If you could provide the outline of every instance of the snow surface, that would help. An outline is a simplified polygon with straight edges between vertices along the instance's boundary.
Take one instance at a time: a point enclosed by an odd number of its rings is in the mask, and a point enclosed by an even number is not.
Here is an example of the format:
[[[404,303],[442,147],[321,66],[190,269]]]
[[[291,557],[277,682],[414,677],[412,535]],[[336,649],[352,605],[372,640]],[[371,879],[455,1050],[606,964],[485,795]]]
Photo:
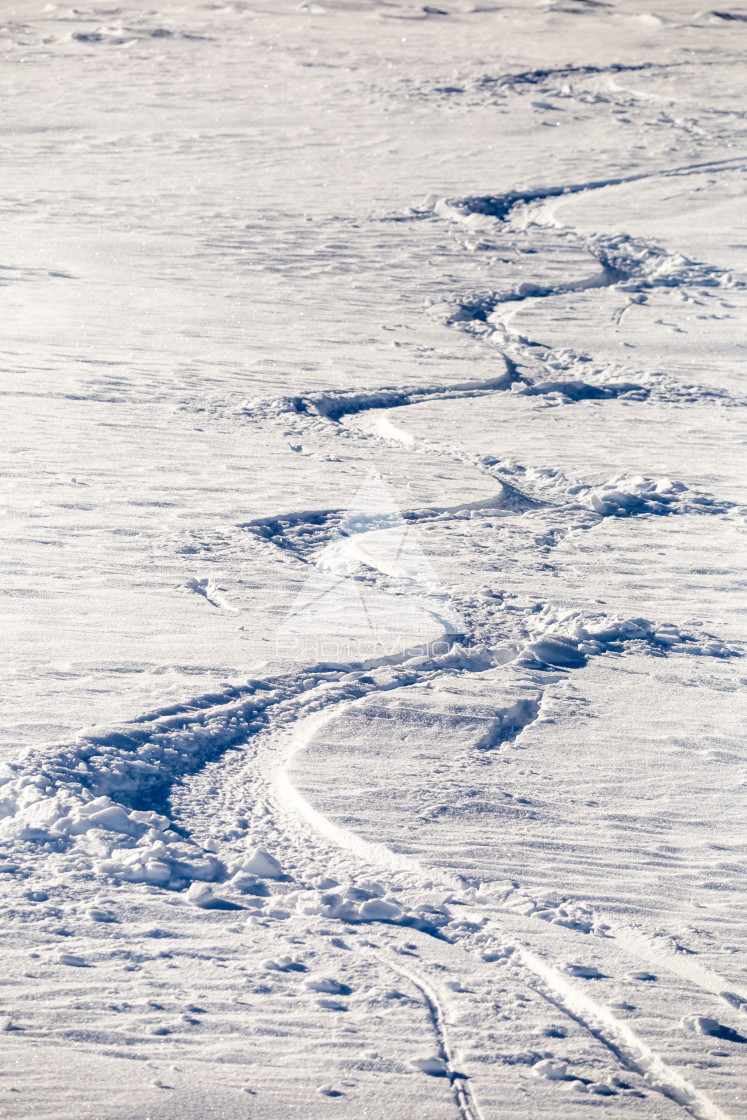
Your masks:
[[[200,1120],[204,1118],[510,1120],[624,1114],[644,1120],[747,1118],[745,500],[747,249],[747,6],[705,10],[683,0],[560,0],[412,5],[385,0],[195,3],[146,9],[110,2],[83,7],[21,2],[0,11],[6,85],[2,203],[4,676],[0,808],[3,962],[0,1116],[46,1120]]]

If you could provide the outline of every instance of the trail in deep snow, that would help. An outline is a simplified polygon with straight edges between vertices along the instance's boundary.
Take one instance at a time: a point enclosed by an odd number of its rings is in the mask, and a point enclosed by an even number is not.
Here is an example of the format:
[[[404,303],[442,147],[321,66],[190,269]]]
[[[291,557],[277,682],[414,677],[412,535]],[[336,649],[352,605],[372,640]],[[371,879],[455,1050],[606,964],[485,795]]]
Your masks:
[[[33,11],[2,29],[25,124],[11,135],[7,193],[8,479],[9,632],[18,671],[7,679],[16,745],[3,765],[0,828],[9,898],[8,1068],[19,1072],[8,1098],[19,1116],[251,1116],[408,1115],[473,1119],[601,1108],[712,1120],[745,1115],[739,1065],[747,1005],[740,906],[743,761],[737,742],[743,674],[738,590],[745,507],[740,496],[741,313],[747,289],[738,233],[745,164],[737,42],[740,13],[650,13],[627,1],[611,10],[552,3],[537,11],[323,7]],[[356,540],[344,527],[352,491],[373,466],[394,486],[402,524],[432,563],[465,627],[432,652],[271,660],[271,635],[320,563],[352,564]],[[403,616],[417,583],[365,564],[352,575],[367,597],[388,596]],[[711,223],[713,257],[696,228]]]

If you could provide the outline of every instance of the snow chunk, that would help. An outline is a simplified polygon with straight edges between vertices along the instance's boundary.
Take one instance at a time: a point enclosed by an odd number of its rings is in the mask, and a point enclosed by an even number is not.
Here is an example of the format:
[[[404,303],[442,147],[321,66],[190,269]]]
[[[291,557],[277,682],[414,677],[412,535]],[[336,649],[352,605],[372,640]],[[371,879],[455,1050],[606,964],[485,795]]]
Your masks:
[[[86,913],[87,917],[92,921],[102,923],[108,923],[116,921],[112,914],[95,906],[87,908]]]
[[[567,1062],[554,1059],[544,1059],[537,1063],[532,1068],[534,1073],[538,1076],[548,1080],[567,1080]]]
[[[261,878],[278,879],[282,877],[283,871],[279,862],[262,848],[256,848],[252,854],[240,864],[240,870]]]
[[[59,952],[57,955],[58,962],[65,965],[75,967],[88,967],[87,963],[84,958],[68,952]]]
[[[304,986],[309,990],[334,995],[346,995],[350,994],[350,988],[346,985],[334,979],[320,976],[321,977],[310,977],[304,982]]]
[[[397,920],[402,917],[402,909],[396,902],[388,902],[382,899],[375,898],[364,901],[361,905],[359,910],[360,918],[364,920]]]
[[[268,971],[278,971],[282,972],[295,971],[305,971],[306,967],[298,960],[289,956],[283,956],[273,959],[268,959],[262,962],[262,968]]]
[[[448,1072],[447,1062],[441,1057],[432,1056],[420,1058],[410,1059],[410,1065],[415,1069],[432,1076],[446,1076]]]
[[[580,650],[576,642],[556,635],[547,635],[528,645],[528,649],[541,661],[555,666],[573,668],[580,667],[586,664],[586,657]]]
[[[690,1015],[683,1018],[680,1023],[680,1026],[685,1029],[704,1036],[717,1036],[722,1029],[721,1024],[716,1020],[712,1018],[703,1016]]]
[[[258,896],[268,896],[268,890],[264,883],[255,875],[239,871],[230,879],[230,885],[243,893]]]
[[[593,966],[572,962],[566,962],[562,967],[565,972],[575,977],[587,979],[602,979],[606,975]]]
[[[210,886],[203,882],[194,882],[188,890],[186,896],[188,901],[195,906],[208,909],[213,907],[215,900],[213,892]]]

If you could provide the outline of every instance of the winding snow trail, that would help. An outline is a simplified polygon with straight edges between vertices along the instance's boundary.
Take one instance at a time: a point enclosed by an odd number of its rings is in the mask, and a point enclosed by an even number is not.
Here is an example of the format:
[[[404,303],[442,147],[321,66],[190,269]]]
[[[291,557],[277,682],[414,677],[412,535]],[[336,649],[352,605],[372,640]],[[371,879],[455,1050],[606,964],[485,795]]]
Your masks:
[[[25,6],[0,25],[18,119],[8,121],[1,282],[7,338],[3,453],[7,746],[0,765],[0,863],[6,918],[1,1111],[22,1120],[174,1120],[369,1117],[373,1120],[552,1120],[597,1109],[649,1119],[744,1120],[745,913],[744,501],[745,129],[744,12],[691,10],[677,0],[502,7],[361,2],[208,6],[191,1],[177,8]],[[294,655],[278,642],[308,602],[337,602],[336,622],[390,636],[369,653],[312,630]],[[386,511],[356,508],[354,496],[370,473],[391,491]],[[415,607],[447,633],[410,642]]]
[[[678,1071],[672,1068],[631,1029],[608,1009],[577,988],[554,967],[523,944],[517,943],[513,948],[521,963],[549,994],[556,1007],[566,1015],[571,1016],[614,1054],[623,1069],[633,1070],[646,1079],[650,1088],[667,1096],[697,1120],[728,1120],[728,1115]],[[310,826],[320,835],[338,847],[348,850],[364,862],[363,873],[370,867],[390,872],[403,871],[416,874],[421,880],[432,880],[433,872],[379,843],[367,841],[332,822],[317,810],[294,787],[288,776],[287,768],[297,754],[331,717],[328,712],[304,721],[303,729],[292,734],[289,750],[278,770],[274,785],[275,804],[282,817],[295,816],[301,827]],[[451,1069],[453,1061],[443,1037],[443,1012],[437,1011],[436,995],[430,995],[422,977],[411,973],[411,977],[424,991],[433,1014],[440,1045]],[[446,893],[462,886],[454,877],[437,875],[439,885]],[[466,1119],[475,1115],[468,1102],[460,1103],[460,1112]],[[494,913],[487,920],[501,934],[501,915]],[[285,827],[297,834],[299,828],[285,822]],[[268,767],[259,758],[260,770]]]

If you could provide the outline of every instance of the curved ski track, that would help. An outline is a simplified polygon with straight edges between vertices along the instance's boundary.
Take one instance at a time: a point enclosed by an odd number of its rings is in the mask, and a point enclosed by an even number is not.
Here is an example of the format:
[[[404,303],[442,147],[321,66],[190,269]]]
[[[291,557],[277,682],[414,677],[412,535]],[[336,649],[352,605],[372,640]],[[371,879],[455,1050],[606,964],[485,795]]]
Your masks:
[[[286,818],[288,833],[313,854],[315,832],[337,851],[346,851],[361,865],[439,883],[448,892],[465,885],[445,875],[438,875],[383,845],[374,845],[334,824],[309,804],[291,783],[286,770],[288,753],[278,768],[273,729],[290,729],[290,753],[303,748],[296,726],[305,713],[324,720],[354,699],[378,691],[399,689],[445,673],[486,669],[486,661],[477,655],[473,666],[447,660],[397,669],[396,659],[389,660],[389,678],[382,684],[364,676],[361,665],[304,667],[296,673],[206,695],[190,704],[161,709],[97,741],[104,754],[137,756],[139,749],[150,750],[157,739],[190,732],[202,738],[198,749],[161,768],[137,788],[136,804],[162,809],[168,804],[173,782],[195,772],[230,748],[254,740],[256,754],[248,760],[263,795],[275,805],[279,827]],[[605,1046],[622,1066],[640,1073],[649,1088],[664,1094],[697,1120],[728,1120],[725,1113],[617,1018],[526,945],[514,948],[536,991]],[[519,374],[515,361],[506,353],[506,373],[489,381],[364,393],[335,393],[270,403],[264,417],[281,412],[284,421],[297,416],[299,423],[318,422],[322,431],[340,430],[341,419],[364,411],[405,407],[428,399],[451,399],[504,391],[523,381],[523,393],[561,392],[570,400],[614,398],[622,393],[646,394],[647,390],[634,383],[588,384],[575,379],[534,384]],[[449,1040],[446,1014],[438,991],[425,977],[388,954],[376,954],[388,966],[408,978],[420,992],[432,1023],[437,1050],[444,1061],[456,1108],[462,1120],[481,1120],[482,1115],[469,1084],[459,1073]],[[650,177],[642,174],[623,178],[469,199],[447,206],[443,216],[458,221],[467,213],[480,213],[505,223],[518,207],[551,198]],[[660,954],[657,961],[743,1012],[747,1000],[727,990],[718,977],[695,965]],[[501,301],[524,297],[514,295],[486,303],[462,303],[449,325],[483,323]],[[542,497],[528,494],[478,461],[471,462],[501,482],[506,500],[526,509],[545,504]],[[72,753],[38,762],[46,781],[62,780],[74,769],[78,756]],[[621,930],[612,935],[646,958],[655,956],[651,946],[635,942],[635,935]],[[619,267],[603,260],[603,283],[612,287],[627,276]],[[508,350],[517,347],[525,361],[533,345],[503,335]],[[272,536],[272,517],[248,525],[259,536]],[[389,428],[375,428],[373,435],[387,439],[398,434],[389,421]],[[466,459],[460,450],[431,445],[432,450]],[[108,784],[126,803],[128,783],[123,777],[121,788]],[[708,163],[657,174],[680,175]],[[489,917],[490,925],[500,930],[499,908]],[[561,294],[559,288],[532,294],[548,297]],[[212,602],[207,587],[192,588]],[[330,521],[335,510],[312,516]],[[739,160],[720,161],[718,166],[733,167]]]
[[[680,1106],[696,1120],[728,1120],[728,1115],[647,1045],[628,1025],[620,1020],[607,1008],[589,996],[524,944],[516,943],[514,949],[524,967],[532,976],[530,984],[561,1012],[574,1020],[616,1057],[622,1067],[640,1075],[650,1089],[661,1093]],[[293,785],[287,774],[287,766],[297,752],[304,749],[306,734],[300,739],[295,735],[276,774],[274,785],[274,798],[279,815],[291,818],[287,827],[297,835],[299,829],[293,827],[292,818],[307,824],[336,846],[344,848],[371,867],[389,872],[419,870],[421,878],[437,882],[447,891],[458,885],[454,877],[436,873],[430,868],[420,867],[410,858],[391,851],[385,845],[363,840],[355,834],[335,824],[313,807]],[[429,1011],[434,1018],[434,1029],[450,1070],[454,1064],[445,1039],[442,1012],[437,1016],[433,1006],[437,999],[435,993],[429,996],[427,982],[421,974],[414,973],[411,978],[424,992]],[[325,713],[312,719],[306,730],[311,733],[330,715]],[[475,1114],[458,1101],[461,1115],[467,1120]],[[500,929],[500,911],[489,918],[490,925]]]
[[[642,1075],[648,1086],[671,1099],[697,1120],[729,1120],[724,1112],[676,1070],[671,1068],[625,1024],[523,944],[516,947],[523,965],[532,976],[534,988],[558,1009],[581,1025],[616,1057],[621,1066]],[[648,392],[636,383],[590,385],[575,380],[562,383],[527,383],[504,350],[508,375],[479,385],[474,383],[403,390],[385,389],[369,394],[354,392],[291,400],[283,410],[305,418],[311,413],[337,427],[342,418],[379,408],[384,422],[374,425],[373,436],[394,438],[409,446],[412,437],[401,435],[385,414],[389,409],[404,407],[429,399],[451,399],[507,390],[518,381],[525,381],[523,393],[561,392],[570,400],[616,397],[624,392],[644,398]],[[365,864],[393,873],[419,874],[433,880],[433,873],[383,845],[368,842],[327,819],[296,790],[287,775],[287,756],[275,775],[274,798],[280,817],[287,815],[301,821],[338,848],[344,848]],[[454,1060],[448,1044],[443,1011],[436,992],[421,975],[397,965],[397,970],[406,975],[420,990],[432,1021],[438,1049],[446,1064],[456,1106],[463,1120],[479,1120],[481,1114],[466,1082],[455,1075]],[[518,206],[566,194],[597,189],[650,176],[641,175],[629,177],[480,199],[464,199],[463,210],[485,213],[504,222]],[[696,966],[689,968],[661,953],[658,962],[742,1011],[742,997],[725,991],[718,977]],[[512,294],[487,304],[478,302],[471,308],[462,304],[448,325],[483,323],[500,302],[524,297]],[[601,278],[592,282],[612,286],[632,275],[609,262],[601,248],[595,255],[604,268]],[[282,528],[266,520],[246,526],[283,547]],[[520,502],[525,507],[542,503],[498,476],[508,499]],[[635,936],[621,930],[617,936],[632,950],[647,959],[646,946],[635,942]],[[431,444],[430,449],[465,460],[459,450]],[[304,747],[296,733],[292,738],[290,754]],[[455,883],[449,876],[441,876],[443,887],[453,890]],[[559,289],[530,293],[546,297],[561,294]],[[330,710],[325,704],[323,712],[311,721],[328,718]],[[459,206],[444,215],[459,220]],[[694,165],[663,174],[686,174]],[[333,518],[334,510],[320,516],[323,524]],[[298,822],[295,827],[290,819],[289,830],[298,837]],[[505,343],[518,345],[503,332]],[[583,285],[566,285],[563,290],[573,290]],[[500,915],[494,915],[490,922],[500,924]],[[534,344],[526,344],[518,347],[525,352]],[[722,165],[734,166],[732,159]]]

